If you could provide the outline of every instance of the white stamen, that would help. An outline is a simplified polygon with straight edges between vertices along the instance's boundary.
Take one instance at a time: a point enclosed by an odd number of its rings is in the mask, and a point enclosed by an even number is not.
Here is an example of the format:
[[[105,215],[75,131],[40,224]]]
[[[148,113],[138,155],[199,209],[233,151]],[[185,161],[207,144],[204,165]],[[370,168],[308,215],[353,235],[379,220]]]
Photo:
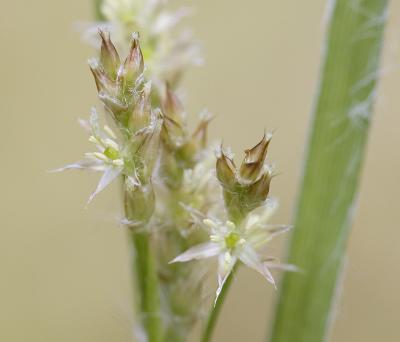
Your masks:
[[[96,158],[105,162],[108,162],[109,160],[109,158],[102,153],[98,152],[93,152],[93,156],[97,157]]]
[[[217,242],[218,243],[223,241],[223,238],[220,236],[213,234],[214,235],[210,235],[210,241],[215,242]]]
[[[117,139],[117,136],[116,135],[108,125],[104,125],[104,127],[103,127],[105,132],[112,138],[115,139]]]
[[[89,137],[89,142],[91,142],[95,144],[99,144],[99,142],[97,138],[92,135]]]

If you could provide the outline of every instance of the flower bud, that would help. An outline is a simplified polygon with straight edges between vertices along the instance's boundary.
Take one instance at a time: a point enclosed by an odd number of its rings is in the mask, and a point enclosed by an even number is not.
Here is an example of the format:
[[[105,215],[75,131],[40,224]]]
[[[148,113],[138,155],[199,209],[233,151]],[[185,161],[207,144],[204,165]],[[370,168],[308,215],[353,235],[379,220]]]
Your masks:
[[[207,131],[208,125],[212,118],[212,116],[207,112],[203,112],[201,115],[201,119],[197,127],[191,136],[187,138],[185,143],[177,150],[177,157],[180,162],[187,168],[193,168],[197,161],[201,152],[206,148],[207,144]]]
[[[160,111],[151,112],[151,121],[148,126],[142,129],[135,134],[132,138],[132,146],[134,153],[134,157],[136,161],[138,171],[145,180],[150,179],[157,159],[158,155],[160,140],[160,136],[162,121],[162,117]]]
[[[144,67],[143,55],[142,54],[139,43],[138,34],[134,33],[132,36],[132,41],[130,51],[121,69],[121,73],[118,77],[123,79],[125,91],[129,91],[132,90],[138,77],[143,73]]]
[[[95,80],[96,86],[99,93],[103,92],[110,95],[111,96],[115,96],[117,92],[117,88],[115,82],[111,79],[108,76],[104,71],[104,70],[99,61],[93,58],[88,61],[91,71]]]
[[[108,110],[112,113],[114,117],[118,120],[120,113],[124,112],[127,110],[128,106],[115,97],[112,97],[108,94],[102,91],[100,91],[98,95],[99,98],[103,103]]]
[[[99,34],[101,38],[102,42],[101,44],[100,61],[103,67],[109,78],[115,80],[117,75],[120,64],[120,59],[115,47],[111,41],[109,33],[99,30]]]
[[[175,151],[181,147],[185,138],[185,133],[183,129],[178,122],[177,122],[170,117],[164,114],[163,118],[163,122],[161,134],[162,141],[164,145],[167,149],[171,151]]]
[[[151,93],[151,82],[149,81],[144,84],[142,89],[141,89],[138,97],[137,97],[132,105],[131,110],[129,114],[128,121],[128,127],[133,133],[137,132],[146,127],[150,124],[151,120],[151,101],[150,97]]]
[[[143,224],[147,223],[150,219],[154,211],[155,205],[155,197],[153,189],[151,184],[142,185],[137,183],[132,177],[125,177],[125,187],[124,200],[126,217],[128,221],[139,222]]]
[[[167,84],[166,87],[164,98],[162,100],[161,107],[164,115],[165,115],[172,119],[176,122],[181,125],[183,125],[185,116],[182,104],[181,103],[177,97],[172,91],[169,84]]]
[[[177,163],[180,159],[180,151],[184,146],[187,141],[185,114],[183,110],[183,107],[176,95],[172,91],[169,84],[166,84],[165,93],[161,101],[161,106],[164,118],[162,130],[162,141],[165,148],[176,155]]]

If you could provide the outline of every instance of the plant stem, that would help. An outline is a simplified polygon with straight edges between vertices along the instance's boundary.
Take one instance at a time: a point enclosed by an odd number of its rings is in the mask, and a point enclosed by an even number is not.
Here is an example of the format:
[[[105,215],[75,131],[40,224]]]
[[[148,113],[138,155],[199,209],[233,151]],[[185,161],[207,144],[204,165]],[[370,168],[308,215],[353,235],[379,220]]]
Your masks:
[[[305,272],[288,273],[284,275],[276,312],[271,342],[321,342],[327,338],[333,315],[332,311],[344,257],[347,237],[354,213],[360,174],[374,101],[376,97],[376,84],[379,74],[379,59],[386,16],[387,0],[332,0],[331,15],[327,36],[322,73],[308,147],[305,168],[294,223],[295,227],[290,245],[289,262],[297,266]]]
[[[236,263],[230,274],[226,280],[222,288],[217,300],[215,304],[211,310],[207,320],[203,334],[200,342],[207,342],[211,341],[212,335],[214,331],[215,326],[219,316],[220,311],[224,302],[226,296],[234,278],[238,267],[238,263]]]
[[[148,342],[162,342],[162,324],[160,312],[160,298],[157,265],[155,256],[152,250],[151,237],[148,229],[148,225],[144,223],[140,226],[129,227],[128,233],[129,235],[129,246],[132,257],[133,279],[136,286],[134,295],[137,308],[138,319],[140,320]],[[138,213],[137,202],[141,200],[140,192],[137,194],[130,192],[130,196],[124,188],[124,205],[126,219],[136,221]]]
[[[158,342],[162,341],[161,319],[159,309],[159,294],[157,272],[155,259],[151,250],[149,235],[147,232],[134,232],[130,231],[134,257],[135,275],[135,280],[137,284],[137,299],[139,303],[139,314],[149,342]]]

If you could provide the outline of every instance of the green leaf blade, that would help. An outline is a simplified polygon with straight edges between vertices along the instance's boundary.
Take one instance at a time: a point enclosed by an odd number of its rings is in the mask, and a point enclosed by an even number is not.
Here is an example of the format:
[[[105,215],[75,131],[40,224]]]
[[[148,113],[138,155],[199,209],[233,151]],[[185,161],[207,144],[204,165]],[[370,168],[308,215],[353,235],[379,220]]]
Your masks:
[[[290,245],[289,262],[301,268],[304,272],[296,273],[288,273],[284,275],[271,338],[271,342],[319,342],[325,340],[330,325],[338,279],[341,273],[347,238],[352,219],[373,106],[376,95],[376,88],[379,71],[379,59],[386,16],[387,0],[337,0],[332,3],[332,11],[327,36],[321,80],[319,86],[316,105],[314,111],[303,179],[294,222],[295,227]]]

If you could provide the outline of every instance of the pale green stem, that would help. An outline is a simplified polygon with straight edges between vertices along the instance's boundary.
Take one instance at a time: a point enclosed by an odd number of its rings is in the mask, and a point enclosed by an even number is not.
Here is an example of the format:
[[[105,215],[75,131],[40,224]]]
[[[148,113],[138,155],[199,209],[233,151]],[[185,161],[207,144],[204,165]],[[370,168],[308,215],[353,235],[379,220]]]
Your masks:
[[[331,13],[325,46],[321,80],[312,123],[303,178],[294,223],[294,229],[289,252],[289,262],[299,267],[303,272],[286,273],[283,278],[272,333],[271,342],[320,342],[326,340],[332,321],[334,305],[344,257],[347,238],[354,214],[361,169],[373,106],[376,96],[376,84],[379,74],[379,59],[386,16],[387,0],[337,0],[330,3]]]
[[[226,280],[222,288],[217,300],[215,304],[212,308],[209,314],[201,340],[201,342],[210,342],[213,334],[214,330],[216,324],[223,304],[227,295],[229,289],[232,283],[238,268],[239,262],[237,262],[230,274]]]
[[[156,258],[152,249],[151,238],[148,225],[144,224],[141,226],[128,227],[129,241],[129,246],[132,257],[133,276],[136,287],[134,293],[134,299],[137,304],[137,308],[136,312],[149,342],[162,342],[162,322],[160,312],[160,298]],[[133,196],[125,196],[124,201],[125,215],[128,220],[136,220],[137,210],[134,201],[138,199]]]
[[[156,262],[151,249],[151,243],[149,235],[147,232],[137,232],[129,231],[131,238],[131,244],[134,261],[134,276],[137,287],[137,291],[135,291],[136,300],[139,305],[137,312],[141,321],[149,342],[158,342],[162,341],[162,324],[160,314],[160,303]]]
[[[135,231],[135,227],[129,231],[129,246],[133,259],[132,263],[134,279],[136,286],[134,296],[138,306],[137,311],[138,317],[146,334],[148,342],[159,342],[163,341],[163,330],[160,309],[160,298],[158,278],[156,258],[152,250],[151,241],[151,237],[148,231],[146,231],[146,227],[140,227],[141,231]],[[104,0],[94,0],[94,5],[95,19],[101,21],[105,19],[101,11],[101,6]],[[134,203],[124,202],[125,205],[126,217],[130,219],[130,212],[134,205]]]

